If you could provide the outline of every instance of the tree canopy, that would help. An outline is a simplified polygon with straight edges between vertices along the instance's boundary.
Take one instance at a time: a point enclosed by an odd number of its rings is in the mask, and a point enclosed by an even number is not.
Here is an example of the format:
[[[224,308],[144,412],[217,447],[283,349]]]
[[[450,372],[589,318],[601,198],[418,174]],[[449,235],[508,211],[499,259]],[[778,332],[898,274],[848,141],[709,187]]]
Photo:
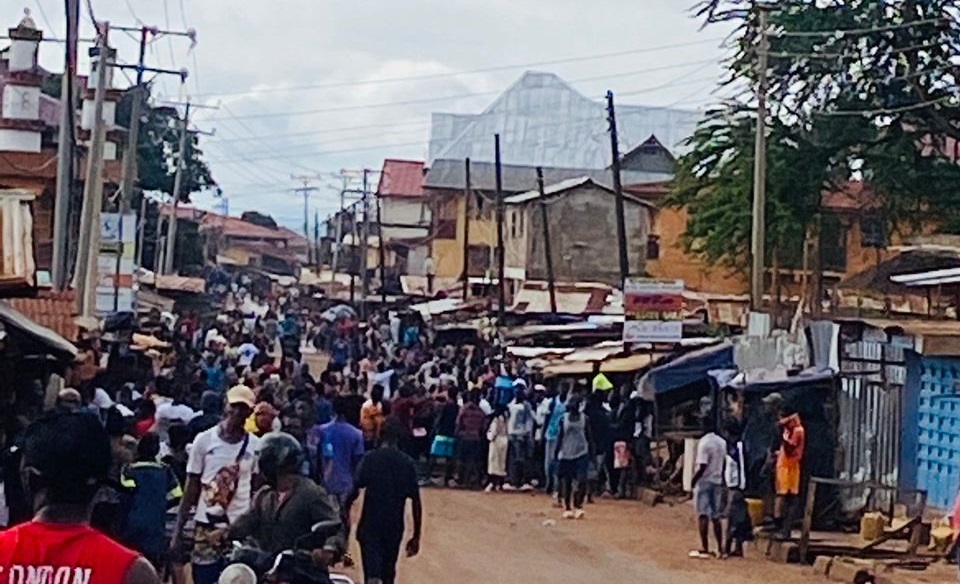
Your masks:
[[[960,229],[960,167],[945,154],[951,141],[960,138],[958,90],[952,64],[959,51],[958,0],[784,0],[761,3],[769,7],[768,50],[768,113],[767,251],[789,249],[797,255],[808,228],[821,217],[821,193],[839,189],[849,180],[863,180],[869,187],[872,205],[893,228],[935,221],[945,230]],[[685,240],[688,248],[710,262],[746,268],[749,251],[756,110],[755,89],[758,83],[759,8],[756,0],[706,0],[693,9],[708,27],[721,22],[736,24],[729,41],[734,53],[727,61],[723,85],[732,95],[708,111],[688,143],[688,153],[680,159],[669,204],[688,207],[689,218]]]
[[[145,105],[142,112],[138,149],[138,167],[139,187],[140,191],[160,191],[172,197],[177,161],[179,154],[179,140],[180,116],[176,109],[171,107],[153,107]],[[204,189],[216,187],[216,183],[206,162],[199,141],[199,136],[194,132],[190,132],[187,139],[188,143],[187,153],[180,193],[180,201],[189,202],[191,195]],[[126,92],[118,105],[116,122],[122,126],[129,127],[132,103],[136,91],[131,90]],[[135,206],[139,201],[138,194],[133,198]]]
[[[179,115],[175,108],[167,107],[154,107],[146,103],[142,111],[138,150],[139,191],[157,191],[172,195],[174,178],[179,150]],[[182,181],[180,197],[182,202],[188,202],[192,194],[208,188],[216,188],[216,183],[206,162],[196,133],[190,133],[188,140],[189,145],[184,177]],[[132,89],[125,92],[117,108],[116,120],[118,125],[129,128],[132,104],[135,93]],[[61,93],[62,74],[52,74],[44,80],[42,92],[59,100]],[[139,205],[140,192],[136,192],[132,200],[135,208]]]

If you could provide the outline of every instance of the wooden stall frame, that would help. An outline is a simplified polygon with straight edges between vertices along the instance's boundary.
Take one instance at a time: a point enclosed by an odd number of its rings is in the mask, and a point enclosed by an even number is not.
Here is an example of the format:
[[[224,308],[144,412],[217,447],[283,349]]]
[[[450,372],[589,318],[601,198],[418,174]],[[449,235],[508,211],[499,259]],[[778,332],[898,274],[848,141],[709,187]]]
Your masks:
[[[833,486],[840,488],[870,488],[879,490],[899,492],[899,487],[890,486],[872,482],[861,482],[815,477],[811,477],[808,484],[801,534],[798,546],[799,555],[802,561],[808,555],[818,485]],[[914,555],[919,547],[921,535],[922,520],[926,505],[927,491],[918,489],[903,491],[920,495],[918,514],[909,518],[908,522],[898,529],[891,532],[886,532],[880,537],[861,546],[856,552],[860,554],[866,553],[887,541],[909,533],[908,555]]]

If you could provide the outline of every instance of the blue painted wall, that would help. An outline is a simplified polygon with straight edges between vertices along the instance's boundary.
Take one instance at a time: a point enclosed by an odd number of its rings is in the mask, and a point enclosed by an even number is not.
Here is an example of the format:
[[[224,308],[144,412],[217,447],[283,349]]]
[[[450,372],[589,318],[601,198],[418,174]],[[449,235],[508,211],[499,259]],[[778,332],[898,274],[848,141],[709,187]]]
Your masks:
[[[904,401],[916,403],[916,432],[910,432],[910,426],[904,425],[904,440],[911,434],[916,434],[916,487],[928,490],[928,505],[944,509],[951,509],[960,481],[960,395],[956,386],[960,379],[960,358],[923,357],[920,361],[919,372],[915,366],[908,371],[907,387],[910,387],[919,374],[919,393],[917,401],[910,399]],[[909,454],[905,443],[902,453]]]

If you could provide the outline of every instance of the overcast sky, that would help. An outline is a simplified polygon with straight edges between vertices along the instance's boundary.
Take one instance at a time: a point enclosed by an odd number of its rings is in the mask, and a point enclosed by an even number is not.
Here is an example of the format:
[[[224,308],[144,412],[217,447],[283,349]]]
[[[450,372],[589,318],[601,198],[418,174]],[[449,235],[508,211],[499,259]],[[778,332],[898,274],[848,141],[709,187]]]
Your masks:
[[[147,56],[148,66],[191,70],[184,87],[175,76],[158,79],[153,96],[221,106],[219,110],[197,112],[197,127],[217,134],[200,142],[233,215],[249,208],[272,214],[278,221],[296,228],[302,224],[302,199],[289,190],[298,186],[291,174],[322,174],[313,184],[321,189],[311,197],[311,222],[314,209],[325,215],[337,206],[339,181],[331,175],[343,168],[380,168],[385,157],[425,158],[431,111],[479,113],[527,69],[556,72],[588,97],[600,98],[607,89],[631,95],[621,101],[638,105],[668,105],[698,109],[716,99],[710,95],[719,77],[721,29],[702,30],[688,11],[695,0],[339,0],[91,0],[96,18],[118,25],[148,25],[168,29],[196,28],[198,43],[191,51],[188,39],[166,36],[151,43]],[[0,18],[4,29],[16,24],[25,6],[48,37],[63,37],[63,0],[2,0]],[[110,37],[122,62],[136,61],[136,40],[116,30]],[[52,70],[62,70],[62,44],[43,43],[40,63]],[[81,36],[92,38],[92,28],[84,6]],[[197,204],[209,208],[216,203],[210,195],[200,195]],[[114,82],[121,87],[129,84],[122,74]]]

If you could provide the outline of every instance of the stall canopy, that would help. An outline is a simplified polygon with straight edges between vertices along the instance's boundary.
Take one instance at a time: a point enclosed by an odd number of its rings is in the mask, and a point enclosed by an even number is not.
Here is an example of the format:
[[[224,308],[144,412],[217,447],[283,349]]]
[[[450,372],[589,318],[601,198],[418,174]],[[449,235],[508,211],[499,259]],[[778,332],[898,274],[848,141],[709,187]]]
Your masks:
[[[641,377],[640,388],[645,399],[652,400],[658,396],[683,387],[709,379],[709,371],[735,369],[734,356],[734,345],[727,340],[720,344],[693,351],[664,364],[653,368]]]
[[[15,329],[34,342],[47,349],[53,354],[59,357],[73,359],[79,353],[74,345],[52,330],[36,323],[12,307],[8,303],[0,301],[0,320],[6,328]]]

